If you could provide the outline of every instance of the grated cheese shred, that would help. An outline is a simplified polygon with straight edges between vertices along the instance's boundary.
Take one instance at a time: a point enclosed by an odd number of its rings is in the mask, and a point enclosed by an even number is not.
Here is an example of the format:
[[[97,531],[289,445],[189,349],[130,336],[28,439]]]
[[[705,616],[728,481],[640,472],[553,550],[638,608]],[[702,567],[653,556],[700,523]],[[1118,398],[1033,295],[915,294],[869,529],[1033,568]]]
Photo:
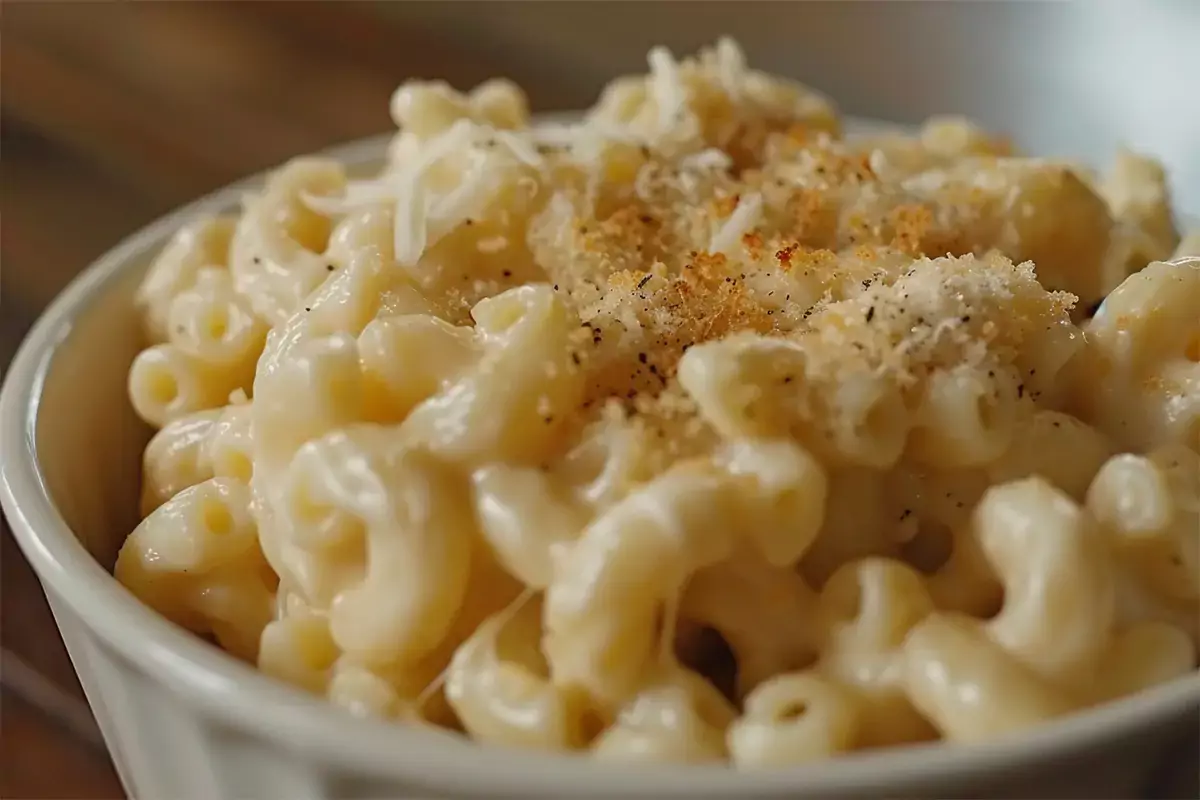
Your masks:
[[[744,236],[751,232],[761,218],[763,203],[761,195],[753,193],[742,196],[733,212],[714,235],[708,248],[710,252],[731,255],[736,247],[740,245]]]
[[[341,197],[303,195],[304,202],[314,210],[327,215],[343,214],[361,207],[391,201],[395,202],[393,254],[400,265],[410,267],[417,263],[427,248],[480,210],[488,201],[501,173],[514,163],[540,170],[544,162],[528,136],[459,118],[447,129],[424,144],[411,160],[375,179],[350,183]],[[430,186],[429,175],[435,166],[455,156],[463,157],[466,163],[452,189],[439,191]]]
[[[678,65],[669,51],[664,47],[659,46],[652,49],[649,54],[648,59],[651,73],[650,86],[656,105],[660,133],[669,130],[674,122],[682,118],[686,109],[687,95],[679,71]]]

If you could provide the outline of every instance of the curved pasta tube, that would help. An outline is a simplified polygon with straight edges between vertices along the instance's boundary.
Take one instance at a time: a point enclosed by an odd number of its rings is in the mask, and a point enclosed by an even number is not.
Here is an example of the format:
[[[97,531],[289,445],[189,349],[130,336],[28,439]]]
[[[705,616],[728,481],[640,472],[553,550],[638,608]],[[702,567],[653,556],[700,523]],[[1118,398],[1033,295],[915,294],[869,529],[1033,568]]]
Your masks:
[[[253,434],[256,464],[262,465],[270,476],[279,474],[299,445],[326,432],[365,418],[365,391],[357,339],[382,310],[391,315],[431,314],[432,308],[403,271],[394,269],[374,250],[357,251],[350,263],[309,299],[307,308],[272,330],[258,365],[254,386]]]
[[[988,618],[1000,609],[1003,590],[971,529],[972,512],[990,484],[985,470],[929,470],[902,464],[887,475],[888,505],[892,511],[897,539],[905,544],[897,554],[926,574],[925,585],[937,608]]]
[[[320,556],[320,568],[327,574],[323,594],[330,595],[329,614],[332,636],[342,651],[365,664],[417,661],[435,648],[446,635],[466,593],[474,528],[464,486],[429,454],[390,442],[385,431],[371,426],[360,426],[332,433],[301,447],[287,472],[282,507],[294,535],[293,544]],[[365,555],[360,556],[352,546],[365,538]]]
[[[1070,682],[1094,668],[1097,657],[1110,640],[1115,616],[1115,576],[1107,544],[1097,526],[1074,502],[1037,476],[991,488],[976,509],[974,524],[980,546],[1005,587],[1004,604],[999,614],[987,624],[988,634],[1014,656],[1051,681]]]
[[[205,267],[196,271],[191,285],[174,296],[169,305],[167,317],[167,343],[156,345],[139,354],[130,369],[129,392],[136,411],[152,424],[160,426],[194,411],[225,405],[234,391],[250,389],[254,381],[255,366],[265,342],[266,328],[234,291],[227,270]]]
[[[141,510],[143,518],[182,490],[214,477],[230,477],[249,483],[252,471],[249,432],[249,407],[242,405],[202,411],[172,421],[154,435],[143,453]]]
[[[903,646],[904,686],[914,707],[940,731],[944,739],[953,742],[980,742],[1032,727],[1071,711],[1073,706],[1064,693],[1054,688],[993,640],[978,621],[951,613],[938,612],[927,617],[910,632]]]
[[[960,158],[966,156],[1004,156],[1010,154],[1011,144],[1002,138],[991,135],[967,118],[951,115],[936,115],[926,119],[922,124],[919,136],[919,143],[923,149],[933,156],[943,158]]]
[[[280,324],[302,307],[305,299],[328,277],[328,260],[323,254],[333,227],[327,218],[311,210],[303,200],[304,195],[331,195],[340,193],[347,182],[341,163],[329,159],[299,158],[289,162],[271,175],[260,194],[248,198],[231,243],[229,265],[238,292],[247,298],[255,312],[272,325]]]
[[[335,670],[349,672],[342,698],[345,704],[360,709],[355,713],[385,714],[412,722],[429,723],[456,730],[462,730],[462,725],[447,697],[446,681],[454,653],[474,635],[498,609],[517,608],[522,600],[523,587],[509,576],[495,563],[485,544],[476,539],[471,557],[467,589],[447,633],[435,648],[416,662],[401,660],[385,664],[368,664],[347,655],[340,658]],[[382,708],[378,704],[387,697],[378,687],[372,688],[381,679],[390,689],[391,702]],[[363,670],[376,679],[353,675]]]
[[[461,93],[443,81],[407,81],[394,92],[390,101],[390,115],[399,128],[422,139],[427,139],[448,130],[459,119],[466,119],[504,129],[520,129],[527,125],[529,116],[528,103],[523,91],[513,82],[503,79],[491,79],[481,84],[468,93]]]
[[[800,563],[801,572],[813,587],[821,587],[842,564],[869,556],[889,556],[898,554],[899,549],[895,531],[896,518],[889,505],[883,472],[862,468],[844,468],[831,471],[823,525]]]
[[[143,350],[133,359],[128,378],[128,388],[130,400],[136,413],[149,424],[160,429],[174,420],[205,410],[225,405],[234,391],[247,388],[253,379],[253,370],[228,370],[214,366],[185,352],[171,343],[163,343]]]
[[[1125,628],[1151,622],[1167,624],[1186,633],[1195,645],[1200,649],[1200,614],[1195,603],[1177,603],[1166,599],[1132,570],[1119,570],[1117,576],[1116,618],[1119,626]]]
[[[680,605],[680,616],[690,621],[702,623],[717,631],[729,646],[737,662],[738,692],[744,695],[772,676],[804,667],[814,659],[819,643],[816,621],[816,597],[803,578],[792,570],[770,565],[754,554],[738,554],[727,560],[695,572],[688,581]]]
[[[618,407],[610,405],[604,409],[601,418],[583,429],[578,443],[552,468],[555,478],[565,486],[576,501],[592,509],[605,509],[620,500],[638,485],[651,478],[657,464],[653,446],[645,429],[632,423]]]
[[[377,318],[367,325],[358,338],[358,350],[363,371],[367,404],[374,410],[373,417],[401,421],[422,402],[448,389],[476,363],[482,354],[474,331],[470,328],[454,326],[436,317],[425,315],[409,315]]]
[[[335,668],[326,690],[327,696],[331,703],[360,718],[403,719],[409,722],[418,722],[420,717],[410,703],[384,678],[364,666],[339,663]]]
[[[1103,528],[1115,550],[1126,581],[1141,585],[1144,596],[1143,609],[1123,609],[1122,616],[1132,616],[1132,621],[1149,611],[1151,617],[1182,624],[1195,637],[1200,627],[1200,454],[1180,445],[1155,449],[1147,456],[1125,454],[1112,457],[1100,470],[1087,493],[1087,508]]]
[[[854,749],[860,722],[859,709],[853,694],[833,681],[815,674],[802,672],[780,675],[758,686],[746,699],[744,712],[729,728],[726,739],[733,764],[740,768],[780,767],[820,760]]]
[[[600,419],[584,428],[577,444],[559,462],[542,468],[524,467],[507,464],[491,464],[474,471],[476,511],[483,536],[505,569],[531,588],[546,589],[552,580],[554,565],[563,555],[567,545],[577,539],[590,518],[624,497],[636,483],[651,476],[651,455],[643,430],[629,424],[623,414],[606,411]]]
[[[669,763],[683,764],[722,761],[726,758],[725,732],[737,714],[726,699],[701,676],[677,664],[668,663],[659,666],[637,693],[621,710],[615,722],[600,734],[591,747],[595,758],[622,762]]]
[[[539,469],[496,464],[478,469],[473,475],[476,511],[483,536],[505,569],[529,588],[545,589],[552,583],[555,562],[563,558],[565,550],[582,532],[588,521],[586,509],[556,489],[549,475]]]
[[[936,607],[940,610],[957,612],[981,618],[990,617],[998,611],[1003,601],[1004,589],[970,526],[952,529],[949,558],[927,579],[927,587]]]
[[[689,349],[679,362],[678,380],[696,402],[703,417],[727,438],[793,436],[814,452],[840,463],[880,468],[892,465],[902,453],[911,422],[898,388],[886,378],[859,372],[840,379],[810,372],[804,342],[739,333],[719,341],[703,343]]]
[[[269,623],[263,631],[257,667],[266,674],[313,693],[324,695],[335,705],[355,716],[394,719],[420,724],[425,721],[412,701],[431,678],[418,670],[372,669],[342,655],[331,634],[328,617],[303,612],[282,617]]]
[[[252,417],[252,435],[255,463],[269,480],[281,475],[298,448],[307,441],[362,419],[363,401],[362,377],[355,340],[350,334],[341,333],[319,336],[302,324],[293,324],[272,332],[255,381]],[[287,353],[285,358],[272,352],[275,347]]]
[[[451,461],[475,465],[493,461],[525,462],[541,458],[560,435],[564,424],[582,398],[583,378],[571,361],[567,338],[571,327],[567,311],[550,286],[526,284],[480,302],[472,310],[482,354],[475,367],[447,389],[418,405],[400,427],[403,435]]]
[[[619,502],[594,521],[556,564],[555,573],[546,595],[544,648],[556,685],[583,687],[601,707],[616,707],[632,695],[653,656],[660,609],[665,601],[678,595],[688,575],[724,559],[732,552],[737,522],[737,494],[729,478],[707,462],[684,462]]]
[[[371,667],[344,656],[334,664],[326,690],[326,694],[331,703],[358,717],[402,721],[406,724],[418,726],[433,724],[449,727],[453,723],[449,713],[440,706],[420,705],[417,701],[424,689],[433,679],[429,669],[407,665],[396,667]]]
[[[266,625],[261,635],[257,666],[263,673],[313,693],[325,694],[335,662],[341,654],[330,633],[328,618],[304,613],[279,617]]]
[[[1093,478],[1111,454],[1111,442],[1093,427],[1071,415],[1056,411],[1039,409],[1018,429],[1010,446],[999,458],[987,466],[985,470],[992,483],[1004,483],[1038,474],[1078,502],[1082,501]]]
[[[465,729],[476,741],[554,751],[578,749],[587,743],[588,710],[585,697],[579,692],[553,685],[549,680],[540,648],[541,632],[541,603],[531,602],[520,606],[513,615],[504,610],[488,618],[455,653],[447,672],[446,695]]]
[[[199,633],[212,634],[222,647],[239,657],[253,661],[258,651],[260,634],[272,615],[273,582],[258,546],[255,524],[250,508],[250,490],[244,483],[230,478],[213,478],[179,492],[142,521],[126,540],[117,559],[115,577],[142,601],[179,625]]]
[[[241,382],[249,386],[257,360],[265,343],[267,327],[254,313],[246,300],[235,292],[229,272],[223,269],[204,268],[198,271],[194,285],[176,296],[172,301],[168,313],[168,330],[171,343],[187,354],[210,365],[242,376]]]
[[[987,369],[961,365],[948,370],[936,370],[924,383],[907,450],[913,458],[932,467],[947,469],[977,467],[994,461],[1010,446],[1018,421],[1018,378],[1013,369],[997,366]]]
[[[790,441],[743,440],[728,444],[720,458],[725,470],[735,476],[751,478],[745,502],[747,506],[746,532],[768,564],[779,567],[795,565],[812,544],[823,524],[828,483],[824,469],[807,451]]]
[[[1073,399],[1081,417],[1112,437],[1122,449],[1141,452],[1166,444],[1182,444],[1200,452],[1200,313],[1200,258],[1185,258],[1170,262],[1154,262],[1128,278],[1109,294],[1099,312],[1086,324],[1087,345],[1075,367]]]
[[[251,435],[251,409],[249,404],[228,406],[221,410],[202,444],[202,456],[210,467],[214,476],[236,478],[249,484],[253,475],[253,451]]]
[[[204,446],[222,412],[213,408],[173,420],[155,433],[143,452],[142,463],[141,514],[143,518],[181,491],[213,477],[213,471],[204,451]]]
[[[819,606],[822,630],[821,657],[816,670],[854,691],[859,700],[858,744],[866,747],[887,746],[936,738],[936,732],[911,704],[903,689],[903,642],[910,630],[933,611],[934,605],[921,575],[905,563],[891,559],[869,558],[845,565],[832,576],[821,591]]]
[[[229,215],[218,216],[202,216],[182,226],[171,238],[152,263],[135,296],[135,302],[141,310],[150,342],[158,344],[167,340],[169,327],[168,318],[171,306],[176,297],[193,286],[202,267],[227,267],[231,242],[236,224],[236,217]]]
[[[1093,702],[1103,702],[1130,695],[1189,674],[1195,669],[1197,648],[1189,634],[1180,628],[1164,622],[1150,621],[1135,624],[1115,635],[1102,657],[1103,668],[1097,672],[1095,683],[1089,694]]]
[[[394,260],[393,232],[394,228],[394,211],[390,205],[383,203],[379,205],[363,207],[349,212],[333,226],[324,253],[327,260],[325,267],[328,272],[333,272],[348,265],[357,254],[365,250],[373,250],[386,263],[391,264]]]
[[[283,479],[291,459],[305,442],[356,423],[370,416],[356,338],[386,303],[395,313],[429,313],[429,306],[403,271],[390,268],[374,250],[360,251],[309,300],[308,311],[297,314],[270,333],[256,373],[250,424],[260,536],[265,554],[280,577],[311,604],[325,608],[328,598],[316,599],[319,569],[312,553],[292,543],[286,525],[277,519]]]
[[[1165,171],[1159,162],[1122,148],[1118,152],[1112,170],[1099,187],[1100,192],[1120,226],[1118,233],[1130,238],[1127,261],[1118,265],[1121,270],[1108,278],[1113,286],[1151,261],[1168,258],[1178,243],[1180,238],[1173,221],[1169,192]]]
[[[1113,223],[1106,204],[1069,166],[1043,159],[981,157],[960,159],[949,167],[927,171],[904,180],[902,186],[915,198],[945,205],[949,214],[963,206],[971,216],[959,222],[972,231],[974,241],[988,244],[1006,254],[1015,263],[1032,260],[1037,266],[1039,279],[1048,289],[1070,291],[1087,304],[1103,296],[1112,287],[1105,284],[1102,266],[1108,251]],[[960,206],[954,200],[965,197],[971,201]]]

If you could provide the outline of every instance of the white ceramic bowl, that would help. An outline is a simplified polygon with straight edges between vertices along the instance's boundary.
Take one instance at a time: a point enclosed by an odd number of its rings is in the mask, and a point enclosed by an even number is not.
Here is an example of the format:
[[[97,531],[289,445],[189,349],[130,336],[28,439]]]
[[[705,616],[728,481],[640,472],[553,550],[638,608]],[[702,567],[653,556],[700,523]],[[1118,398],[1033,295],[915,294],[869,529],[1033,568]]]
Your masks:
[[[136,522],[140,454],[150,432],[134,416],[126,397],[126,372],[140,344],[132,294],[149,261],[180,224],[197,213],[231,210],[255,178],[202,199],[134,234],[80,275],[43,314],[13,361],[0,398],[0,497],[18,542],[40,578],[74,664],[129,794],[147,800],[374,798],[681,798],[838,798],[1004,796],[1134,797],[1185,728],[1195,729],[1200,708],[1200,676],[1194,675],[1126,700],[1049,724],[1026,735],[966,748],[930,746],[863,754],[799,769],[746,774],[719,767],[614,768],[579,757],[553,757],[474,745],[454,735],[355,719],[316,699],[265,677],[139,604],[110,574],[120,543]],[[333,152],[354,168],[379,163],[385,140],[375,138]]]

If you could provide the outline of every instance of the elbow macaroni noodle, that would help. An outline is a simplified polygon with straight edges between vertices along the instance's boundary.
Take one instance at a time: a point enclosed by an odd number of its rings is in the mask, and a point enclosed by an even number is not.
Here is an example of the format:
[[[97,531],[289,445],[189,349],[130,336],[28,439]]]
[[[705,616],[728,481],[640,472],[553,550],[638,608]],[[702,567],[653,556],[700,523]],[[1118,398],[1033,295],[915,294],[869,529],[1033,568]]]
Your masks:
[[[393,95],[391,113],[400,129],[377,178],[354,182],[329,158],[301,158],[279,168],[235,215],[194,219],[164,247],[137,294],[148,342],[128,373],[132,408],[157,431],[143,453],[142,522],[126,539],[115,576],[152,608],[260,668],[357,715],[450,727],[482,742],[630,761],[725,762],[746,769],[801,764],[851,751],[930,740],[973,742],[1001,736],[1192,673],[1200,638],[1200,273],[1194,237],[1178,242],[1164,171],[1151,159],[1124,152],[1110,178],[1097,179],[1065,164],[1015,155],[1006,142],[957,117],[934,117],[914,136],[843,138],[833,105],[806,87],[750,69],[735,44],[728,40],[683,61],[656,47],[648,75],[615,80],[580,124],[531,126],[521,90],[497,80],[464,94],[441,82],[405,84]]]

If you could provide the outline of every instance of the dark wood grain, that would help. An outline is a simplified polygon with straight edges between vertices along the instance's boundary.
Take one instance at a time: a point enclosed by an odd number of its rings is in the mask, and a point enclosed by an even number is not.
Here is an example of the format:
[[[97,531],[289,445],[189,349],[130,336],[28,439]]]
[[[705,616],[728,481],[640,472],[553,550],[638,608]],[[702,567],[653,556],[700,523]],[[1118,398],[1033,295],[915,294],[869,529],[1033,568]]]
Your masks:
[[[65,800],[106,800],[126,797],[104,748],[92,745],[56,723],[43,709],[5,687],[0,698],[4,721],[0,731],[0,797],[15,800],[31,798],[61,798]]]

